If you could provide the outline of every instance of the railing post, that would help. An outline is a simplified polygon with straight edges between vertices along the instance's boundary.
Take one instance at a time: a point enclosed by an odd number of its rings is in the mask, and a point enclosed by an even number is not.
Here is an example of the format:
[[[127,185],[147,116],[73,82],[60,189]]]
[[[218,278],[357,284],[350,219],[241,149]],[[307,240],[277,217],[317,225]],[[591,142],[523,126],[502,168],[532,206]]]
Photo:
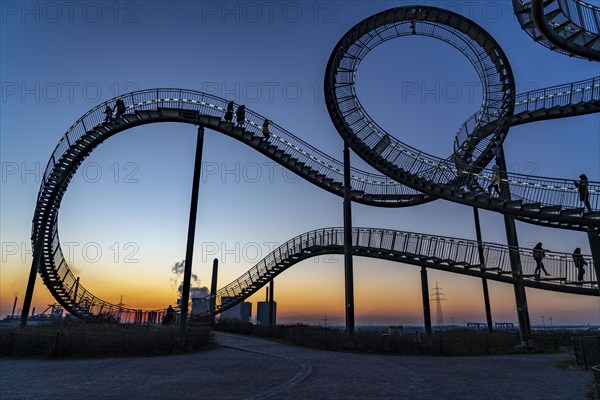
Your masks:
[[[573,85],[573,83],[570,84],[569,96],[569,100],[568,104],[572,104],[573,88],[574,90]]]
[[[493,324],[491,312],[491,309],[488,286],[487,279],[482,273],[482,285],[484,298],[484,302],[486,315],[487,329],[489,333],[493,333]],[[483,247],[482,240],[482,236],[478,209],[477,207],[473,207],[476,231],[478,251],[482,272],[485,268],[485,260]]]
[[[344,260],[345,282],[345,303],[346,325],[346,332],[353,336],[355,327],[354,312],[353,272],[352,245],[352,229],[351,206],[351,198],[350,153],[348,144],[345,141],[343,150],[344,164],[344,201],[343,205],[344,211]]]
[[[196,223],[198,199],[202,158],[203,143],[204,135],[204,129],[201,125],[198,129],[194,169],[190,209],[190,215],[188,229],[187,243],[184,273],[182,288],[180,323],[181,333],[185,334],[187,326],[187,322],[190,290],[191,283],[192,267],[194,244]]]

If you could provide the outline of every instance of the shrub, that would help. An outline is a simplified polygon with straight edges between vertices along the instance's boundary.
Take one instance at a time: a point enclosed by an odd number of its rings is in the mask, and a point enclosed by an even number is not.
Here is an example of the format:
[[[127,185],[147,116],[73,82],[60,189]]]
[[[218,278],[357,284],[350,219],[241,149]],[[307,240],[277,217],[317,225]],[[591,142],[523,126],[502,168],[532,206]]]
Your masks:
[[[211,342],[211,334],[208,326],[190,327],[185,335],[181,334],[178,326],[160,326],[106,323],[87,323],[83,321],[72,320],[25,327],[12,327],[0,329],[0,356],[37,357],[85,357],[108,356],[136,356],[153,355],[202,349],[208,347]]]

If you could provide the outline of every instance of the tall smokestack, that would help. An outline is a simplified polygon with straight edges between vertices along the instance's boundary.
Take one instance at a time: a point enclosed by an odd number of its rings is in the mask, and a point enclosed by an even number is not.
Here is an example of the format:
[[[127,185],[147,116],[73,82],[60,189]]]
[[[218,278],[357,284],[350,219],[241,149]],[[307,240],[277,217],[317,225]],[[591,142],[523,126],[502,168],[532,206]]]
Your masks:
[[[16,310],[17,301],[18,297],[16,295],[15,298],[13,306],[11,315],[11,319],[14,318],[15,308]]]

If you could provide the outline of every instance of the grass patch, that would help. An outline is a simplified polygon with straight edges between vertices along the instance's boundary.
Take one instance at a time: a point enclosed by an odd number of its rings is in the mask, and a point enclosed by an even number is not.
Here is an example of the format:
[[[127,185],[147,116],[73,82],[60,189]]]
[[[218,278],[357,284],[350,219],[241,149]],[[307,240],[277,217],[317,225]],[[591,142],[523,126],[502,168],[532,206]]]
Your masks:
[[[160,326],[106,323],[88,323],[76,320],[70,320],[32,326],[20,327],[4,327],[0,329],[0,357],[69,357],[78,358],[107,356],[112,357],[144,356],[179,353],[207,349],[211,344],[211,332],[209,326],[200,326],[190,327],[185,335],[181,334],[178,326]]]

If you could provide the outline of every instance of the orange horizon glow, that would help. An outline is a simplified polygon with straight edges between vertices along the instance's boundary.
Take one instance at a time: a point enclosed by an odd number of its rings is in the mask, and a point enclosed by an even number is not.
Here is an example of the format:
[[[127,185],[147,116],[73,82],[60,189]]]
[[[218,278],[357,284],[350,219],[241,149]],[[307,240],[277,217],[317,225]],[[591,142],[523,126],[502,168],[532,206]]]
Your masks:
[[[356,258],[355,267],[355,318],[357,325],[381,324],[406,325],[422,325],[423,320],[420,275],[418,267],[389,262],[374,262],[368,259]],[[337,260],[329,264],[308,260],[286,271],[275,279],[275,300],[277,304],[277,318],[279,323],[303,322],[313,324],[323,324],[325,320],[334,325],[344,325],[344,299],[343,265]],[[123,295],[123,305],[130,308],[157,309],[176,304],[178,293],[173,280],[159,281],[149,275],[147,279],[123,279],[116,282],[113,276],[102,276],[102,269],[96,267],[94,271],[84,271],[82,267],[82,273],[88,280],[81,283],[97,297],[117,305]],[[485,322],[485,313],[480,279],[431,270],[428,275],[429,289],[434,288],[437,281],[444,292],[446,300],[442,301],[444,323],[464,324],[468,322]],[[576,321],[593,325],[600,324],[600,298],[554,293],[550,297],[546,291],[528,289],[527,294],[532,324],[539,320],[541,315],[554,318],[554,325],[571,324]],[[1,316],[10,315],[15,296],[19,296],[16,313],[21,309],[29,265],[21,264],[3,265],[0,301]],[[493,317],[496,322],[517,322],[512,285],[489,281]],[[36,308],[36,313],[43,311],[48,305],[56,302],[38,276],[32,306]],[[246,300],[253,304],[253,317],[257,309],[256,303],[266,299],[264,287]],[[436,322],[436,303],[430,298],[432,324]],[[219,287],[223,287],[231,272],[219,280]],[[201,282],[210,281],[201,276]]]

